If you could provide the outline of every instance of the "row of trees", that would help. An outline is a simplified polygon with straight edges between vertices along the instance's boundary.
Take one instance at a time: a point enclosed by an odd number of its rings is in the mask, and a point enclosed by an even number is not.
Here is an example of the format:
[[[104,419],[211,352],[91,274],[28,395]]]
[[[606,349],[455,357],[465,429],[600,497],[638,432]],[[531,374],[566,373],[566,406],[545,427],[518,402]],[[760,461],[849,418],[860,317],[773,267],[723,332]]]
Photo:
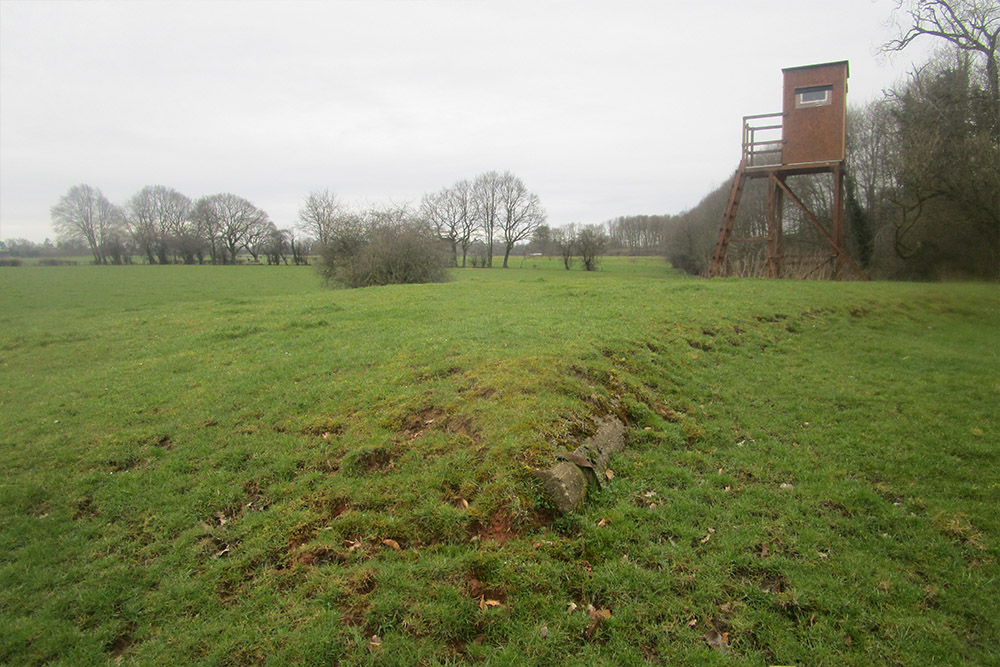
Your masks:
[[[7,258],[52,258],[87,254],[89,251],[85,244],[75,241],[62,241],[55,243],[48,237],[42,242],[37,242],[22,238],[12,238],[0,241],[0,257]]]
[[[356,278],[363,255],[371,259],[381,243],[399,246],[414,244],[415,254],[431,247],[426,241],[442,242],[448,249],[443,265],[465,265],[471,253],[475,252],[474,263],[492,267],[494,251],[502,255],[505,268],[515,247],[527,243],[547,218],[539,197],[512,173],[491,171],[425,196],[416,210],[408,205],[389,205],[360,208],[347,206],[330,190],[314,191],[303,200],[294,229],[278,229],[266,213],[246,199],[226,192],[193,201],[175,189],[159,185],[144,187],[120,206],[111,203],[98,188],[88,185],[73,186],[51,210],[52,222],[61,242],[76,242],[87,246],[97,264],[130,263],[136,255],[150,264],[185,263],[235,263],[239,254],[246,252],[257,262],[263,256],[270,263],[287,262],[288,253],[296,263],[304,262],[310,250],[324,257],[324,274],[352,283],[376,284],[386,276]]]
[[[303,261],[305,247],[292,230],[279,230],[263,211],[244,198],[227,192],[206,196],[194,201],[172,188],[160,185],[146,186],[121,205],[115,205],[96,187],[84,184],[72,187],[51,210],[53,226],[61,242],[83,242],[97,264],[129,264],[137,254],[151,264],[184,263],[236,263],[239,252],[248,252],[257,262],[262,255],[270,262],[280,262],[289,250],[296,261]]]
[[[486,255],[486,266],[492,267],[494,246],[500,246],[503,257],[503,267],[508,268],[510,256],[516,246],[529,240],[537,228],[546,222],[546,214],[537,195],[529,191],[521,180],[510,172],[488,171],[471,180],[461,180],[452,186],[424,196],[421,205],[421,212],[439,238],[449,242],[454,264],[458,265],[461,254],[461,266],[466,266],[469,250],[478,240],[489,250]]]

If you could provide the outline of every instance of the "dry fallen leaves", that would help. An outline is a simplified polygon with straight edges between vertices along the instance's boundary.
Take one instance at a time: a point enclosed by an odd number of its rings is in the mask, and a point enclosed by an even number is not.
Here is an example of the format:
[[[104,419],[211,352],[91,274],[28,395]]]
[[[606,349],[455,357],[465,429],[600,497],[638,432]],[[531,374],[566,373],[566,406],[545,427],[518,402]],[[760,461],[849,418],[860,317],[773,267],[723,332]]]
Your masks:
[[[699,542],[703,544],[706,543],[710,540],[712,535],[716,532],[714,528],[709,528],[708,530],[708,534],[703,538]]]
[[[610,469],[606,469],[605,472],[605,476],[608,481],[612,480],[614,477],[614,472]]]
[[[381,646],[382,642],[382,638],[376,634],[372,634],[370,641],[370,646],[377,648],[377,647]]]
[[[479,601],[479,606],[480,610],[485,610],[491,607],[502,607],[502,603],[497,600],[491,599],[486,599],[485,596],[480,596]]]
[[[705,634],[704,639],[708,645],[719,650],[724,653],[728,652],[729,648],[729,632],[721,633],[711,627]]]
[[[588,611],[591,621],[585,631],[585,638],[590,639],[604,621],[611,617],[611,613],[609,609],[596,610],[592,605],[588,605]]]
[[[597,527],[603,527],[609,523],[607,519],[603,518],[597,523]]]
[[[400,545],[395,540],[389,539],[382,540],[382,544],[395,550],[398,551],[400,550]]]

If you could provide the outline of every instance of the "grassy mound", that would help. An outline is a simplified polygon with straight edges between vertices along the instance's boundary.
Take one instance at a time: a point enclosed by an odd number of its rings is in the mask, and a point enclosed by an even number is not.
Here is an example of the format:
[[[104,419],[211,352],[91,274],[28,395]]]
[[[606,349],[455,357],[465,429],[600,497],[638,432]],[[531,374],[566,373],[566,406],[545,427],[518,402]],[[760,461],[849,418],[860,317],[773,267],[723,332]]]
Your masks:
[[[523,269],[456,272],[453,283],[328,291],[308,267],[30,267],[0,273],[0,407],[0,662],[78,664],[113,662],[254,664],[627,663],[869,664],[990,661],[1000,629],[997,619],[1000,362],[1000,289],[990,285],[839,284],[765,281],[702,281],[679,278],[652,260],[607,260],[601,273],[565,272],[544,258]],[[629,446],[612,460],[613,478],[576,516],[555,517],[530,473],[591,432],[596,417],[611,413],[627,419]]]

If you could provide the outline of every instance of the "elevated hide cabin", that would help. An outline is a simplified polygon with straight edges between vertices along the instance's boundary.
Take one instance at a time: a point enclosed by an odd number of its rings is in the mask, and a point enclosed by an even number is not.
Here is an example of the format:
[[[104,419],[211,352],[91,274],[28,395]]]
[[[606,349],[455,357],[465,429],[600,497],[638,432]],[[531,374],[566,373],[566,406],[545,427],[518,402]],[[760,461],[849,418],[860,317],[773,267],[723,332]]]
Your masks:
[[[730,243],[766,243],[766,276],[785,277],[787,265],[793,260],[800,269],[805,262],[813,262],[818,268],[827,267],[832,278],[841,278],[845,267],[863,279],[864,276],[844,250],[844,171],[846,152],[846,101],[849,64],[846,60],[783,69],[783,101],[781,113],[760,114],[743,117],[742,159],[736,172],[713,257],[710,272],[713,277],[731,274],[727,253]],[[808,256],[786,256],[783,235],[784,203],[786,199],[801,212],[800,216],[813,226],[825,242],[825,250]],[[734,236],[734,229],[741,199],[748,180],[767,179],[766,232],[745,236]],[[796,176],[831,177],[832,200],[826,225],[793,190],[787,179]]]
[[[846,99],[849,68],[847,61],[782,69],[784,81],[782,116],[784,144],[781,163],[786,166],[813,163],[827,163],[842,162],[845,158],[846,126]]]

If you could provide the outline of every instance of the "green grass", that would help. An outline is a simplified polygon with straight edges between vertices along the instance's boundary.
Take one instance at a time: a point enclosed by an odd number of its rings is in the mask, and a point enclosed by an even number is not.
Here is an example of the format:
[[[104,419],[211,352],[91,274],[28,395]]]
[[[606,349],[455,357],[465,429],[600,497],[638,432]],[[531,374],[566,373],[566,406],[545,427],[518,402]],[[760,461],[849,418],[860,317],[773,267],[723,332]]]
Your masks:
[[[996,285],[684,280],[653,260],[606,259],[600,272],[562,271],[556,260],[528,259],[522,269],[457,271],[449,284],[328,291],[309,267],[19,267],[0,271],[0,663],[20,664],[525,664],[991,664],[998,660],[1000,442],[1000,290]],[[530,472],[590,432],[596,416],[611,413],[627,418],[629,445],[611,464],[615,477],[575,515],[554,518]],[[586,606],[610,614],[593,622]]]

